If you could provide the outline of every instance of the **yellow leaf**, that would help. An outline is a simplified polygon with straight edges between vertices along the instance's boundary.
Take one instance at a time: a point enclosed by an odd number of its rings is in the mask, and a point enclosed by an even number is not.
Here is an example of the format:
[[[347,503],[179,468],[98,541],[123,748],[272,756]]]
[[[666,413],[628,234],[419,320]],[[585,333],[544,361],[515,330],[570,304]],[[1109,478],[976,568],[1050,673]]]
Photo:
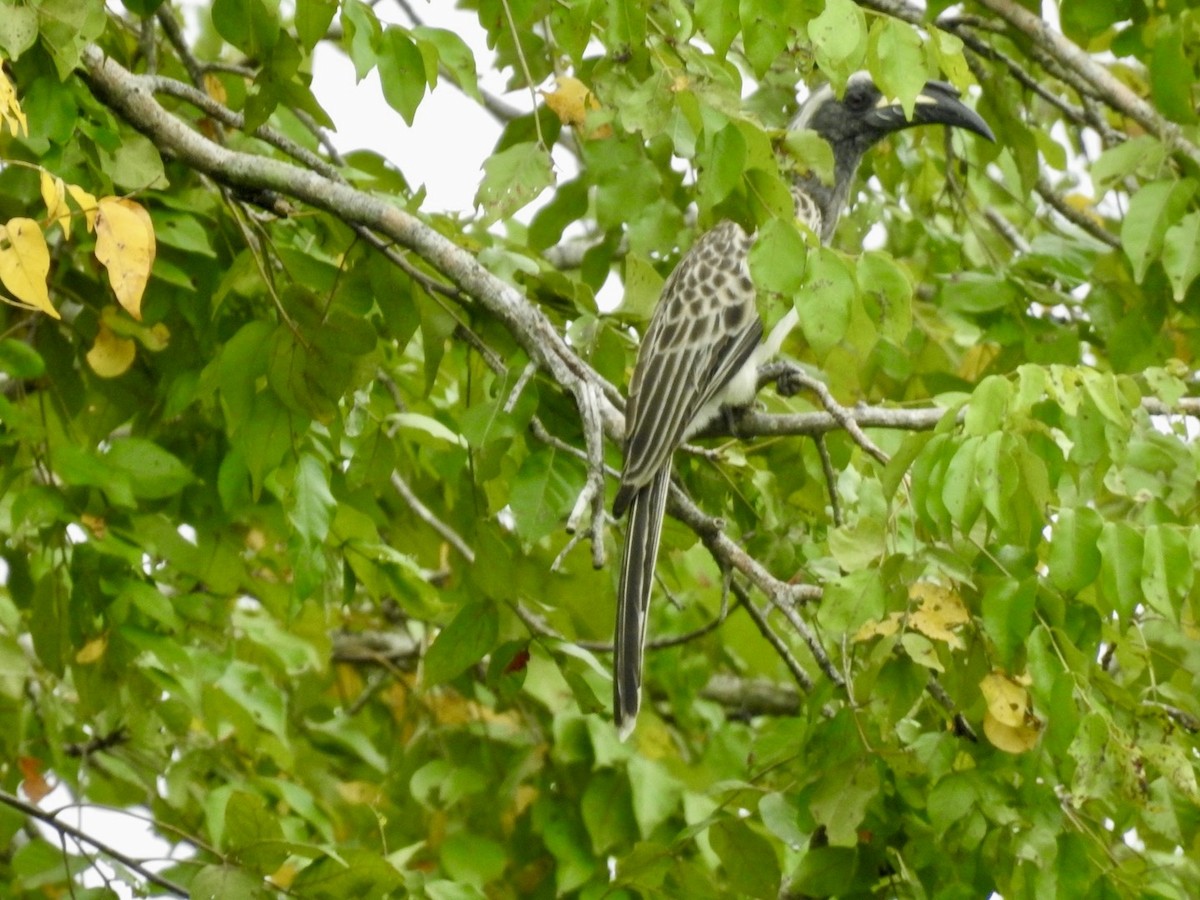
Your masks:
[[[120,304],[134,319],[141,320],[141,302],[156,254],[156,246],[152,221],[144,208],[132,200],[106,196],[99,201],[99,214],[96,224],[97,239],[95,253],[97,258],[108,271],[110,283]]]
[[[1016,726],[1023,724],[1029,711],[1029,696],[1026,688],[1003,674],[989,672],[980,683],[980,688],[988,707],[989,712],[1002,724]]]
[[[65,188],[63,180],[54,176],[44,169],[40,169],[40,188],[42,197],[47,209],[49,222],[59,224],[63,231],[65,237],[70,238],[71,213],[65,201]]]
[[[966,351],[958,366],[958,375],[962,378],[971,382],[980,380],[991,364],[1000,354],[1001,347],[993,342],[981,341],[971,345]]]
[[[1010,753],[1025,753],[1036,745],[1042,729],[1042,723],[1032,711],[1028,691],[1024,685],[1004,674],[994,672],[985,676],[980,683],[980,688],[988,707],[984,717],[984,732],[989,741],[998,748]]]
[[[80,517],[81,522],[91,533],[97,540],[103,540],[107,535],[107,525],[105,517],[84,513]]]
[[[86,354],[86,359],[96,374],[103,378],[115,378],[125,373],[131,366],[136,356],[136,345],[134,341],[115,335],[109,327],[102,322],[92,347]]]
[[[14,135],[28,134],[28,126],[27,119],[20,106],[15,90],[5,74],[0,69],[0,115]]]
[[[983,726],[985,735],[995,747],[1009,753],[1020,753],[1027,752],[1035,747],[1041,732],[1040,723],[1036,718],[1032,719],[1033,724],[1016,726],[1006,725],[995,718],[990,711],[985,712]]]
[[[578,127],[583,125],[589,111],[601,109],[600,102],[584,83],[578,79],[570,76],[560,76],[556,79],[557,89],[549,93],[543,93],[546,104],[564,124]],[[602,123],[584,135],[589,140],[609,137],[613,134],[611,123]]]
[[[940,640],[957,649],[962,649],[964,645],[961,639],[950,629],[967,623],[970,617],[958,596],[952,590],[927,582],[916,582],[909,588],[910,599],[920,601],[919,608],[909,615],[909,625],[934,640]]]
[[[204,75],[203,82],[203,86],[206,93],[213,99],[222,105],[227,105],[228,101],[227,92],[224,84],[218,76],[214,73],[209,72]]]
[[[853,641],[857,643],[877,637],[886,637],[895,634],[899,629],[903,617],[903,613],[893,612],[883,621],[870,620],[864,623],[854,635]]]
[[[380,785],[376,783],[364,781],[348,781],[337,783],[336,788],[337,792],[342,799],[349,803],[355,804],[376,805],[382,801],[383,795]]]
[[[12,219],[5,225],[0,226],[0,281],[16,299],[31,308],[42,311],[57,319],[62,318],[51,304],[46,281],[50,263],[49,252],[41,229],[33,219],[17,217]]]
[[[107,637],[102,635],[89,641],[75,654],[75,662],[81,665],[87,665],[97,662],[105,654],[107,647]]]
[[[96,197],[79,186],[72,184],[68,184],[65,188],[85,216],[86,226],[89,233],[94,230],[98,213],[98,203]]]
[[[559,118],[565,125],[582,125],[586,117],[587,110],[599,108],[599,103],[585,84],[577,78],[566,76],[560,76],[556,79],[557,91],[543,94],[546,104]]]

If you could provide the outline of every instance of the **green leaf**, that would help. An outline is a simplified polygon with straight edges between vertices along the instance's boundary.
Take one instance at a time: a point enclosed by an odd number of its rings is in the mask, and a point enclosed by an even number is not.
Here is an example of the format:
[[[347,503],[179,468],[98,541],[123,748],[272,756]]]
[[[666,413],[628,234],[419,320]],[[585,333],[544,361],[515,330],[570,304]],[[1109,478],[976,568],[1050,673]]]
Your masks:
[[[959,37],[927,24],[926,27],[931,38],[928,47],[936,62],[934,69],[943,72],[948,80],[960,90],[965,91],[973,79],[963,51],[963,41]]]
[[[36,5],[39,18],[39,28],[42,46],[53,58],[58,75],[65,82],[79,65],[82,51],[87,44],[98,39],[105,29],[107,16],[104,4],[90,0],[41,0]],[[14,4],[5,3],[4,16],[9,15]]]
[[[555,182],[549,153],[537,143],[529,142],[516,144],[489,157],[484,164],[484,176],[475,197],[475,204],[483,209],[488,221],[504,220],[528,204]]]
[[[190,896],[201,900],[229,897],[257,898],[266,896],[262,879],[234,865],[208,865],[199,870],[189,884]]]
[[[1017,582],[1006,578],[991,585],[985,593],[981,602],[982,616],[985,630],[996,646],[999,661],[1006,669],[1013,665],[1029,636],[1037,593],[1035,580]]]
[[[1183,301],[1189,287],[1200,273],[1200,212],[1192,212],[1182,218],[1178,224],[1172,226],[1165,232],[1162,255],[1162,261],[1173,288],[1174,300]]]
[[[397,26],[387,26],[377,47],[377,63],[384,96],[389,105],[400,113],[406,123],[411,126],[417,109],[425,94],[428,84],[424,60],[419,49],[406,30]]]
[[[0,17],[0,51],[6,58],[15,61],[36,42],[38,35],[38,18],[36,10],[29,6],[7,6],[4,15]]]
[[[330,489],[326,466],[310,454],[302,454],[297,464],[291,493],[287,504],[289,520],[306,546],[314,547],[322,543],[328,533],[336,503]]]
[[[1141,584],[1146,604],[1170,622],[1180,621],[1182,599],[1190,589],[1193,581],[1195,566],[1191,557],[1186,539],[1177,528],[1167,525],[1151,525],[1145,529]]]
[[[478,102],[483,103],[483,98],[479,89],[475,58],[473,52],[459,35],[444,29],[425,26],[418,26],[411,31],[421,44],[426,44],[436,49],[438,60],[449,72],[453,81],[465,94]],[[436,83],[436,78],[430,80],[430,84]]]
[[[1162,254],[1164,237],[1168,229],[1180,221],[1188,203],[1197,190],[1197,182],[1191,179],[1178,180],[1163,180],[1144,185],[1130,200],[1129,208],[1122,223],[1121,236],[1125,252],[1132,266],[1135,280],[1140,283],[1144,279],[1147,268]]]
[[[789,882],[789,889],[802,896],[823,897],[844,896],[854,883],[858,865],[858,855],[855,849],[846,847],[814,846],[806,852]]]
[[[816,356],[822,358],[845,337],[849,326],[852,306],[856,291],[854,276],[841,256],[829,249],[822,247],[808,255],[803,287],[795,298],[795,308],[799,315],[799,323],[804,335]]]
[[[315,898],[372,898],[389,896],[402,887],[404,880],[400,872],[376,852],[353,846],[338,845],[336,858],[329,856],[318,858],[300,872],[290,887],[291,891],[301,896]]]
[[[1008,379],[1000,376],[988,376],[978,386],[973,393],[964,417],[964,433],[968,435],[984,436],[999,430],[1005,422],[1013,392],[1012,384]]]
[[[865,817],[867,806],[880,790],[879,776],[872,762],[851,762],[836,772],[828,772],[813,797],[810,808],[814,819],[825,827],[830,845],[852,847],[858,844],[858,829]]]
[[[894,18],[884,16],[877,19],[870,29],[867,64],[875,82],[886,97],[898,99],[907,117],[912,118],[917,96],[930,76],[925,67],[926,56],[922,39],[911,25]]]
[[[120,145],[113,150],[112,154],[101,153],[101,164],[104,171],[116,185],[131,191],[142,191],[148,188],[165,189],[168,185],[161,156],[153,143],[143,136],[136,134],[123,135]]]
[[[620,315],[645,321],[649,320],[660,297],[665,280],[649,260],[637,253],[631,252],[623,260],[624,272],[624,289],[623,298],[617,311]]]
[[[702,208],[709,209],[724,200],[739,184],[747,161],[747,143],[741,130],[732,122],[725,125],[714,135],[703,158],[703,166],[699,180],[699,198]]]
[[[283,845],[283,834],[278,814],[267,809],[262,797],[239,790],[231,794],[226,805],[223,834],[224,840],[223,847],[236,860],[262,874],[270,874],[290,855]]]
[[[1193,124],[1197,121],[1196,104],[1200,99],[1195,86],[1195,78],[1186,77],[1188,72],[1194,73],[1194,65],[1185,52],[1185,40],[1195,41],[1195,20],[1191,24],[1189,37],[1185,38],[1185,26],[1178,20],[1167,20],[1155,33],[1153,51],[1150,60],[1150,81],[1151,95],[1158,111],[1180,123]]]
[[[828,0],[822,13],[808,23],[808,32],[817,64],[835,86],[842,87],[851,74],[861,67],[867,48],[867,29],[865,15],[860,7],[851,0]]]
[[[255,665],[234,659],[228,663],[220,677],[215,681],[215,686],[239,707],[246,712],[255,724],[284,741],[287,737],[287,721],[285,697],[276,686],[268,682],[262,670]]]
[[[682,786],[661,764],[638,755],[629,757],[627,765],[628,777],[631,791],[633,812],[642,838],[649,838],[653,832],[680,809]]]
[[[1137,604],[1142,601],[1142,576],[1144,547],[1142,534],[1125,522],[1105,522],[1099,541],[1099,548],[1101,556],[1100,586],[1112,609],[1116,611],[1124,622],[1129,621]]]
[[[637,828],[629,800],[628,787],[616,770],[602,769],[592,773],[580,801],[580,812],[595,854],[601,855],[618,846],[627,846],[637,838]]]
[[[31,379],[40,377],[45,372],[45,363],[40,354],[27,343],[10,338],[2,338],[0,342],[0,371],[16,379]]]
[[[301,44],[309,54],[317,44],[327,33],[334,16],[338,10],[338,0],[297,0],[294,23]]]
[[[977,437],[968,437],[961,444],[947,466],[942,493],[942,500],[953,521],[964,534],[969,533],[983,508],[982,480],[977,473],[977,456],[983,440]]]
[[[160,499],[173,496],[196,479],[178,458],[152,442],[141,438],[130,437],[115,442],[103,459],[107,464],[128,475],[133,493],[137,496],[149,499]]]
[[[752,279],[760,289],[789,296],[796,295],[804,284],[809,253],[809,246],[793,222],[779,219],[771,219],[759,230],[749,254],[748,262]]]
[[[523,460],[513,482],[509,500],[516,522],[516,530],[523,540],[530,542],[538,541],[555,531],[573,504],[584,481],[575,459],[554,448],[540,447]]]
[[[1047,563],[1050,580],[1058,589],[1068,593],[1076,593],[1094,581],[1100,572],[1101,555],[1098,543],[1105,523],[1097,511],[1089,507],[1061,509],[1058,513],[1051,530],[1050,551]]]
[[[913,288],[907,272],[889,255],[879,251],[868,251],[859,258],[856,271],[859,290],[869,315],[878,328],[881,335],[897,344],[903,344],[912,329],[912,311],[911,304]]]
[[[808,129],[788,130],[783,140],[782,147],[795,162],[799,173],[812,172],[824,183],[832,186],[835,176],[835,165],[833,147],[815,131]]]
[[[259,58],[267,56],[278,40],[281,32],[279,17],[279,0],[212,0],[212,20],[217,33],[232,45],[252,57]]]
[[[472,602],[462,608],[448,626],[443,629],[431,645],[425,660],[424,676],[427,686],[436,685],[452,679],[479,661],[496,646],[499,628],[499,620],[495,605],[483,602]]]
[[[728,882],[738,897],[774,898],[778,895],[782,875],[776,855],[771,845],[764,837],[740,820],[725,819],[714,824],[709,830],[709,839],[714,850],[721,860]]]
[[[343,46],[355,66],[356,80],[360,81],[376,67],[379,59],[376,48],[382,41],[382,26],[371,8],[361,0],[342,0],[342,22],[344,31]]]
[[[1091,167],[1090,174],[1095,185],[1097,199],[1129,175],[1150,177],[1159,170],[1166,157],[1166,148],[1156,137],[1149,135],[1139,135],[1105,150]]]
[[[740,26],[737,6],[727,0],[696,0],[693,13],[700,32],[706,39],[718,58],[724,57],[737,34]]]
[[[502,877],[508,864],[508,860],[505,845],[479,834],[462,832],[447,837],[440,850],[440,860],[447,873],[460,887],[474,889],[471,894],[440,894],[429,891],[430,885],[426,884],[425,889],[431,896],[448,898],[460,896],[486,898],[486,894],[482,893],[486,885]]]
[[[742,31],[742,43],[746,57],[755,76],[761,78],[780,57],[788,43],[791,16],[783,11],[780,5],[774,0],[742,0],[736,4],[731,0],[726,0],[724,5],[734,12],[740,11]],[[797,8],[793,6],[789,13]]]

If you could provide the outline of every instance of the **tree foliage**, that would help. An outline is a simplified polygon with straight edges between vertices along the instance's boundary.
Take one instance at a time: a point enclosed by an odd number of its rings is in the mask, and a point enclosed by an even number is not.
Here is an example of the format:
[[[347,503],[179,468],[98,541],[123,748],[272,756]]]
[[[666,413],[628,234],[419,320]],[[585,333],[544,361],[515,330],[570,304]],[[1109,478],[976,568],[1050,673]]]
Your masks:
[[[1187,0],[1063,1],[1054,27],[1014,0],[912,6],[903,0],[469,0],[495,57],[478,59],[459,35],[358,0],[214,0],[189,30],[171,0],[4,0],[0,5],[0,282],[3,286],[0,547],[0,879],[18,896],[112,896],[87,879],[110,836],[78,834],[38,802],[58,782],[82,803],[148,810],[162,839],[189,851],[157,875],[128,859],[112,875],[154,895],[327,897],[686,896],[1189,896],[1200,881],[1200,508],[1196,360],[1200,352],[1200,15]],[[610,727],[607,661],[620,530],[602,514],[620,458],[620,395],[661,282],[699,232],[726,217],[760,230],[751,266],[769,319],[796,301],[803,326],[786,351],[818,384],[788,400],[769,389],[728,434],[679,454],[651,630],[665,640],[646,662],[650,707],[628,745]],[[862,68],[906,104],[931,76],[965,90],[998,135],[995,145],[929,130],[906,133],[870,155],[831,250],[813,249],[791,220],[788,170],[830,165],[810,134],[783,135],[799,93]],[[371,152],[338,155],[324,138],[331,121],[309,88],[320,41],[381,77],[387,101],[407,123],[460,90],[503,121],[503,135],[484,166],[473,214],[432,214],[403,172]],[[483,93],[477,67],[488,63],[520,90],[506,103]],[[602,310],[596,296],[614,273],[624,289],[619,309]]]

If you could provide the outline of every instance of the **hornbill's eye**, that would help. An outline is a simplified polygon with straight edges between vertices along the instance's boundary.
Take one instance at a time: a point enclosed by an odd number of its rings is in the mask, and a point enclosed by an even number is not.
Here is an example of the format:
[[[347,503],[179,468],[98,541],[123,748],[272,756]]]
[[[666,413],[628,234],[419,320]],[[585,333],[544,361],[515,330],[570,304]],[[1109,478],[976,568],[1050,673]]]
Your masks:
[[[856,84],[848,87],[844,97],[844,102],[847,108],[855,112],[860,112],[866,110],[871,102],[871,91],[869,86],[864,84]]]

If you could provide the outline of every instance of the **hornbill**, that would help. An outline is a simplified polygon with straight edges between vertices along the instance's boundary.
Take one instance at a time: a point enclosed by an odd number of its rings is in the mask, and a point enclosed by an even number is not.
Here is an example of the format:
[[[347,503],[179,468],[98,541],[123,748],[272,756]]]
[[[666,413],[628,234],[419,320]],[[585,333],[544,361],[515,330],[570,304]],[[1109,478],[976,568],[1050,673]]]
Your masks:
[[[756,392],[758,367],[775,355],[798,318],[794,305],[765,340],[747,260],[754,236],[727,219],[700,237],[668,277],[639,351],[628,394],[624,467],[612,511],[617,518],[629,512],[619,584],[615,636],[614,683],[614,719],[623,739],[632,731],[639,708],[646,619],[675,449],[713,420],[723,408],[749,405]],[[826,243],[831,239],[864,152],[888,135],[915,125],[936,124],[964,128],[993,141],[993,134],[983,119],[961,102],[957,91],[947,83],[932,80],[923,87],[909,119],[900,105],[886,98],[865,71],[851,76],[840,99],[828,84],[812,91],[789,128],[814,130],[833,147],[834,183],[826,184],[813,173],[797,175],[792,187],[796,216]],[[795,297],[795,304],[821,302],[818,296]]]

